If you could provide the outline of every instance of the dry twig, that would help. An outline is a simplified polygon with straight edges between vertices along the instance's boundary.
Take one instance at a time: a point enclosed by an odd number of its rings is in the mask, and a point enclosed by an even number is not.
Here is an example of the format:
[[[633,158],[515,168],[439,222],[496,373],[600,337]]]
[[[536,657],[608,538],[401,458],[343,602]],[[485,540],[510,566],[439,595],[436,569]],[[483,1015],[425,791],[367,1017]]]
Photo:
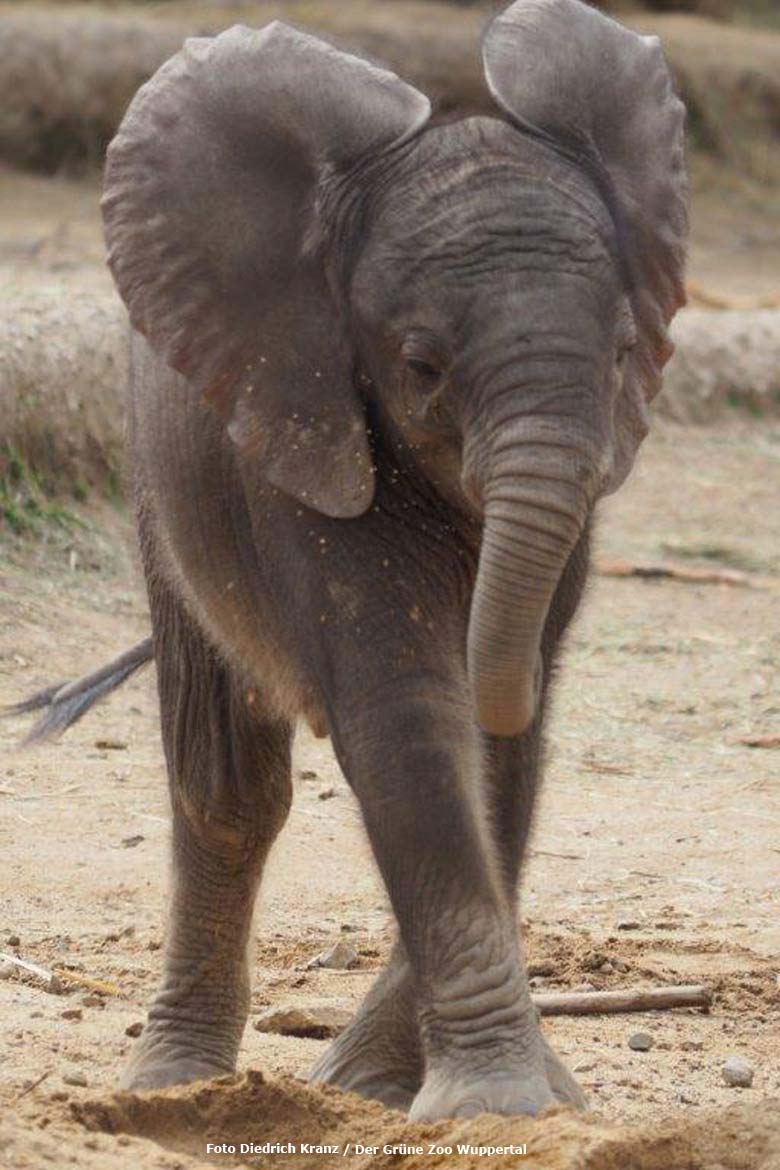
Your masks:
[[[766,590],[780,589],[780,581],[770,578],[759,577],[737,570],[722,568],[705,568],[676,566],[665,562],[654,562],[641,564],[627,561],[599,562],[595,570],[600,576],[622,578],[667,579],[696,584],[723,584],[732,586]]]
[[[532,1000],[541,1015],[567,1015],[612,1014],[664,1010],[679,1007],[695,1007],[708,1010],[711,1004],[711,990],[703,985],[676,985],[644,990],[629,989],[612,991],[564,992],[532,995]]]
[[[690,300],[695,301],[710,308],[727,310],[731,309],[750,310],[770,308],[780,308],[780,294],[770,294],[754,296],[730,296],[709,291],[704,289],[696,281],[689,281],[685,287]]]
[[[767,749],[776,748],[780,748],[780,735],[777,734],[771,735],[748,735],[740,737],[737,742],[743,745],[753,748],[763,748]]]

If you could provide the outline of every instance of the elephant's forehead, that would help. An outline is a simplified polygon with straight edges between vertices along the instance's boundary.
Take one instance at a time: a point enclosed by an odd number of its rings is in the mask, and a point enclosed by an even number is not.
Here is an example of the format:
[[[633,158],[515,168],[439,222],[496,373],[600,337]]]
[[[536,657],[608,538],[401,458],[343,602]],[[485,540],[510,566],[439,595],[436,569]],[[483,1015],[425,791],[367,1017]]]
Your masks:
[[[377,249],[411,257],[448,260],[463,253],[473,255],[476,251],[500,253],[517,243],[533,241],[542,249],[547,238],[584,256],[602,251],[612,232],[612,220],[587,175],[548,148],[496,119],[477,118],[430,128],[405,157],[394,182],[387,184],[374,206],[372,235]]]

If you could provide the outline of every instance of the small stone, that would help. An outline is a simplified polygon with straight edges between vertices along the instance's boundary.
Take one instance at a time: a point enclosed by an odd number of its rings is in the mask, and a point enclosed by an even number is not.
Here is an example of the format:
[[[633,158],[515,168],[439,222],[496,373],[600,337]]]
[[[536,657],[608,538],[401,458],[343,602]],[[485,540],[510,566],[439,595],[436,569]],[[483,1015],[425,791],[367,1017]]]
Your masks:
[[[125,1035],[132,1038],[136,1038],[140,1036],[144,1028],[143,1022],[137,1021],[132,1023],[125,1028]]]
[[[730,1056],[722,1066],[721,1072],[724,1082],[731,1087],[750,1088],[753,1082],[754,1074],[754,1068],[750,1063],[740,1056]]]
[[[127,742],[117,739],[105,738],[94,741],[94,746],[100,750],[127,750],[128,746]]]
[[[320,1004],[307,1006],[286,1006],[267,1008],[254,1021],[254,1029],[261,1032],[290,1036],[319,1039],[327,1039],[337,1036],[348,1024],[353,1014],[352,1007],[338,1004]]]
[[[612,962],[608,960],[602,964],[599,970],[601,974],[611,974],[615,972],[615,968]]]
[[[64,1074],[62,1079],[65,1084],[78,1087],[87,1087],[88,1081],[84,1073],[80,1071],[75,1071],[73,1072]]]
[[[121,843],[124,848],[132,848],[136,847],[146,839],[142,834],[137,834],[122,839]]]
[[[628,1040],[628,1045],[632,1050],[639,1051],[649,1051],[653,1046],[654,1041],[652,1036],[648,1033],[644,1032],[638,1032],[631,1035]]]
[[[8,939],[7,942],[10,947],[16,948],[20,946],[21,941],[20,936],[16,934],[11,934]]]
[[[84,1007],[93,1008],[105,1008],[105,1000],[100,996],[94,993],[88,993],[82,997],[81,1002]]]
[[[616,930],[630,931],[639,929],[641,925],[639,921],[631,919],[624,919],[616,922]]]
[[[318,794],[318,799],[322,801],[328,800],[336,796],[336,789],[333,787],[329,787],[322,790]]]
[[[528,966],[528,973],[529,977],[550,977],[556,973],[556,966],[553,960],[548,958],[535,962],[531,962]]]
[[[319,779],[317,772],[312,770],[298,770],[298,777],[300,780],[307,781],[315,780]]]
[[[677,1092],[676,1098],[679,1103],[692,1105],[698,1104],[698,1098],[691,1090],[686,1087],[680,1087]]]
[[[344,940],[339,940],[332,947],[318,955],[307,963],[308,969],[319,968],[343,970],[350,969],[358,963],[358,952],[348,943]]]
[[[7,980],[12,978],[17,974],[18,968],[8,960],[0,960],[0,980]]]
[[[61,1012],[61,1016],[63,1019],[76,1020],[81,1020],[83,1017],[83,1013],[81,1008],[67,1008]]]
[[[581,969],[588,971],[599,971],[605,963],[609,961],[609,957],[604,953],[597,950],[593,950],[586,953],[581,960]]]
[[[686,1039],[681,1042],[680,1047],[682,1051],[702,1051],[704,1047],[703,1041],[690,1039]]]

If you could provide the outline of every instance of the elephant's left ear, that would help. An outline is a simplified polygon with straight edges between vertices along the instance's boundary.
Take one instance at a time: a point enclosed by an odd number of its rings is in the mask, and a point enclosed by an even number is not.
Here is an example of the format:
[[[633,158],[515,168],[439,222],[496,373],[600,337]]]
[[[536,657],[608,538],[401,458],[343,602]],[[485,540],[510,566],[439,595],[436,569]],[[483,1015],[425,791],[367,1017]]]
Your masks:
[[[622,397],[615,414],[615,471],[606,491],[614,491],[628,474],[638,446],[647,432],[647,405],[660,390],[663,368],[673,350],[666,328],[677,310],[685,301],[684,268],[687,227],[687,181],[684,157],[684,107],[673,92],[670,75],[657,38],[639,35],[578,0],[518,0],[492,22],[484,39],[483,55],[486,80],[496,101],[519,126],[558,145],[573,157],[588,158],[607,179],[618,224],[618,236],[631,282],[631,299],[638,332],[638,343],[629,356]]]
[[[343,328],[341,308],[330,288],[321,257],[307,244],[317,236],[317,197],[323,180],[336,182],[419,131],[429,117],[429,100],[396,76],[277,21],[260,31],[237,26],[212,39],[191,39],[136,95],[108,152],[103,207],[110,266],[133,323],[158,353],[219,410],[235,443],[258,460],[269,482],[334,518],[356,516],[367,509],[373,496],[373,472],[362,406],[353,383],[353,355]]]

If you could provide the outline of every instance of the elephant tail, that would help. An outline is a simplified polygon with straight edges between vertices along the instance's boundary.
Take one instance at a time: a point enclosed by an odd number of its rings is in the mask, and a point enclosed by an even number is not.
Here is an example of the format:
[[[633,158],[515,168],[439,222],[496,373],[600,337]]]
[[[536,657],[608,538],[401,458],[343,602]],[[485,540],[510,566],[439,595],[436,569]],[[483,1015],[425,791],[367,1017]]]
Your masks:
[[[137,670],[153,658],[152,637],[148,636],[107,664],[77,679],[48,686],[21,702],[0,708],[2,716],[17,716],[36,711],[43,711],[23,742],[23,746],[30,746],[55,739],[76,722],[95,704],[117,688]]]

